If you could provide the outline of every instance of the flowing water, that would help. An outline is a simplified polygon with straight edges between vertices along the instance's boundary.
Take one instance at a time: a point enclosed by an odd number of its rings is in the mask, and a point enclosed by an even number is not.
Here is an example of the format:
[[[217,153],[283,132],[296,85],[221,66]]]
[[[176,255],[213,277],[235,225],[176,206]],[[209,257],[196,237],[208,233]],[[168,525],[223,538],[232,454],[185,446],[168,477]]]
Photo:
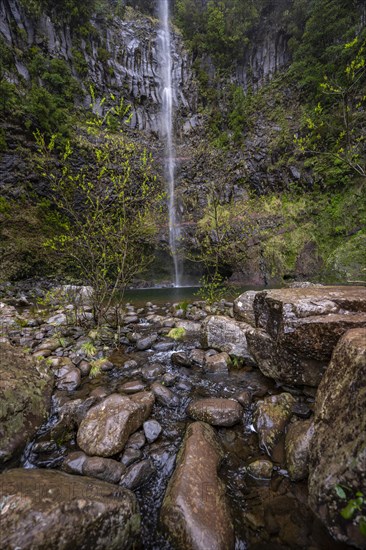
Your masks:
[[[168,197],[169,227],[169,243],[174,265],[174,286],[180,287],[182,280],[182,268],[178,253],[179,229],[177,222],[176,195],[175,190],[175,171],[176,167],[174,142],[173,135],[173,129],[174,91],[172,81],[172,67],[171,44],[169,18],[169,4],[168,0],[159,0],[158,4],[158,8],[161,27],[160,32],[160,49],[162,89],[161,130],[162,135],[165,140],[165,175],[167,183]]]

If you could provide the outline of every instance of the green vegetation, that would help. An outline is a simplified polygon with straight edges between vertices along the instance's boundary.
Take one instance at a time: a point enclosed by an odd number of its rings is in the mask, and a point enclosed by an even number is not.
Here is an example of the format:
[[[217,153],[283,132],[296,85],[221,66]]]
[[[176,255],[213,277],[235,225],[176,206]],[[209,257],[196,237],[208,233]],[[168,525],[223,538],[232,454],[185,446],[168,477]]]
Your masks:
[[[91,367],[91,369],[89,374],[89,378],[93,379],[101,375],[102,371],[102,366],[105,361],[106,360],[102,358],[93,361],[90,363]]]
[[[175,340],[183,340],[186,335],[186,330],[182,327],[178,327],[180,328],[174,328],[170,330],[167,336]]]
[[[342,501],[346,501],[346,505],[340,511],[341,516],[346,520],[350,520],[358,526],[361,534],[366,537],[366,498],[362,491],[358,491],[354,494],[349,488],[339,485],[335,485],[335,491],[337,495]]]
[[[64,147],[54,135],[48,142],[43,134],[36,132],[38,147],[38,166],[43,177],[48,178],[55,205],[65,218],[61,232],[46,241],[45,245],[72,265],[82,281],[93,288],[91,299],[95,320],[99,325],[106,317],[117,297],[121,298],[126,287],[137,273],[144,269],[151,260],[151,250],[163,197],[159,192],[157,181],[152,168],[152,160],[145,150],[139,151],[133,143],[128,141],[123,130],[123,123],[128,115],[128,110],[122,99],[118,104],[106,110],[105,114],[91,114],[87,126],[87,133],[79,135],[77,143],[78,151],[86,160],[82,168],[75,168],[73,161],[74,152],[70,141],[66,141]],[[60,162],[61,170],[55,168],[55,158]]]
[[[92,357],[96,354],[97,350],[94,344],[90,341],[91,342],[86,342],[81,346],[81,350],[88,356],[86,357]]]

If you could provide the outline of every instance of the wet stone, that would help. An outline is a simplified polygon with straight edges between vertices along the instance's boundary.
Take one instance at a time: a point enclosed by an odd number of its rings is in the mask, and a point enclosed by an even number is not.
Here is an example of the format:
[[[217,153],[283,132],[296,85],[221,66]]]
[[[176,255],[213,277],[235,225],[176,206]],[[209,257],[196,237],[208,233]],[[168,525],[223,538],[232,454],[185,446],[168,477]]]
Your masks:
[[[173,353],[171,357],[172,362],[177,366],[189,367],[191,366],[191,362],[189,357],[187,353],[181,352],[176,352],[178,353]]]
[[[272,476],[273,464],[269,461],[264,459],[260,459],[250,463],[247,467],[247,473],[252,477],[256,479],[265,480],[270,480]]]
[[[174,348],[175,344],[174,342],[159,342],[153,345],[153,349],[157,352],[164,352],[172,350]]]
[[[81,376],[84,377],[88,376],[90,372],[91,368],[91,366],[89,362],[85,360],[83,360],[79,363],[78,367],[81,373]]]
[[[144,421],[143,427],[146,439],[150,443],[154,442],[159,436],[162,432],[162,428],[160,424],[155,420],[150,420],[145,422]]]
[[[134,402],[126,396],[116,394],[112,394],[96,405],[89,410],[80,425],[77,436],[77,441],[80,448],[89,455],[94,456],[110,457],[122,451],[131,433],[135,432],[143,423],[145,412],[143,406]]]
[[[145,384],[140,380],[133,380],[125,383],[120,386],[119,387],[119,391],[121,391],[127,394],[133,394],[144,390],[145,388]]]
[[[305,420],[290,424],[286,436],[286,461],[290,479],[294,481],[298,481],[308,478],[311,442],[314,434],[314,426],[312,420]]]
[[[112,362],[106,359],[101,362],[100,367],[101,371],[106,372],[112,370],[114,366]]]
[[[126,447],[126,449],[132,448],[133,449],[140,449],[144,446],[146,442],[146,439],[144,433],[145,432],[139,431],[130,436],[130,437],[127,442]]]
[[[123,369],[127,370],[131,370],[136,368],[138,367],[138,363],[134,360],[127,360],[123,365]]]
[[[143,379],[149,381],[154,380],[164,374],[165,369],[163,365],[157,363],[155,364],[149,365],[143,368],[142,371],[142,375]]]
[[[134,490],[143,485],[148,481],[155,472],[155,470],[150,460],[147,459],[130,466],[122,477],[119,484],[127,489]]]
[[[129,395],[130,400],[140,406],[143,410],[143,420],[147,420],[151,413],[155,400],[154,394],[151,392],[145,391],[144,391]]]
[[[206,372],[210,373],[214,373],[227,374],[229,365],[231,363],[229,355],[225,352],[223,352],[218,354],[212,355],[206,358],[206,362],[204,368]]]
[[[0,548],[42,549],[91,548],[102,550],[117,548],[132,548],[135,544],[140,532],[139,510],[135,496],[122,488],[96,479],[71,475],[59,471],[42,469],[12,469],[1,475],[2,495],[8,505],[2,508],[0,536]],[[40,499],[40,489],[42,494]]]
[[[204,350],[202,349],[192,349],[190,353],[190,360],[192,365],[195,366],[202,366],[205,364],[206,358],[206,354]]]
[[[151,388],[157,400],[161,405],[172,408],[179,406],[179,398],[168,388],[157,382],[154,382],[151,387]]]
[[[201,422],[194,422],[188,426],[182,446],[178,455],[175,471],[169,482],[162,505],[160,518],[164,529],[172,541],[174,548],[202,550],[232,550],[234,546],[234,531],[226,498],[224,485],[218,476],[218,469],[223,456],[223,451],[213,428]]]
[[[154,343],[157,339],[157,334],[153,334],[138,340],[136,344],[136,346],[139,351],[143,351],[151,348]]]
[[[248,390],[243,390],[243,391],[239,393],[234,395],[234,398],[245,408],[249,407],[251,405],[252,399],[252,393]]]
[[[260,447],[264,449],[270,457],[276,445],[285,432],[285,429],[292,415],[292,407],[295,402],[294,397],[288,393],[271,396],[266,398],[262,401],[258,402],[254,417],[254,423],[259,437]]]
[[[165,373],[162,378],[162,382],[165,386],[169,387],[173,385],[177,381],[178,377],[178,376],[171,373]]]
[[[126,467],[129,466],[138,460],[142,457],[142,454],[140,450],[132,448],[133,447],[129,447],[127,448],[126,448],[121,458],[121,463],[125,465]]]
[[[83,465],[88,455],[80,451],[76,451],[69,454],[64,460],[62,466],[62,470],[70,474],[74,474],[83,475]]]
[[[311,408],[305,403],[299,402],[295,402],[292,408],[293,415],[294,414],[300,418],[304,419],[308,419],[311,416],[312,412]]]
[[[243,408],[237,401],[229,399],[217,398],[205,398],[191,402],[187,410],[188,415],[197,420],[199,420],[215,426],[230,427],[240,422],[243,416]]]
[[[106,458],[96,457],[86,457],[82,467],[82,471],[84,475],[92,477],[106,481],[110,483],[118,483],[125,472],[126,468],[123,464],[115,460]]]

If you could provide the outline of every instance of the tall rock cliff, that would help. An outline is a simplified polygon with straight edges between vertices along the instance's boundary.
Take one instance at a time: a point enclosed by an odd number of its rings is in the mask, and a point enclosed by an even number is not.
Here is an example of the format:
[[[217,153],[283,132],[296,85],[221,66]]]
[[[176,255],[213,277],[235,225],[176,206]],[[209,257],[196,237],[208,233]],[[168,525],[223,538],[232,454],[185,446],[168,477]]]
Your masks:
[[[159,134],[159,112],[162,99],[162,86],[160,70],[159,45],[161,34],[158,20],[142,15],[127,7],[124,19],[107,13],[95,15],[84,29],[73,29],[43,13],[39,15],[31,14],[16,0],[2,0],[0,7],[0,34],[11,49],[14,57],[14,70],[6,77],[17,85],[30,80],[29,69],[24,61],[25,53],[35,46],[42,50],[44,55],[61,59],[67,62],[73,74],[80,82],[87,97],[88,85],[92,84],[100,98],[111,93],[125,98],[132,108],[131,128]],[[178,125],[184,124],[184,119],[196,111],[197,103],[197,92],[192,72],[190,55],[185,48],[180,34],[173,29],[172,38],[172,82],[175,93],[174,102],[177,112]],[[90,102],[86,96],[85,103]]]

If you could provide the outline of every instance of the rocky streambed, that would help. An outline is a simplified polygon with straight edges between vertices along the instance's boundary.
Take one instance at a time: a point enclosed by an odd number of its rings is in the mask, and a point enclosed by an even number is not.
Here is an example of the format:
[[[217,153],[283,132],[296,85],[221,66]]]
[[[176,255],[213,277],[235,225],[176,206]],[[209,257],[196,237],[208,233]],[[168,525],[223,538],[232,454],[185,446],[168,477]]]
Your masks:
[[[366,547],[360,528],[365,511],[362,503],[347,520],[340,512],[359,493],[365,496],[366,413],[365,379],[366,371],[366,288],[362,287],[311,287],[244,293],[234,303],[222,302],[209,307],[205,303],[126,306],[122,328],[118,332],[113,324],[93,329],[87,289],[80,290],[78,307],[53,300],[47,307],[35,308],[27,295],[9,296],[0,306],[1,325],[0,384],[0,467],[1,548],[110,548],[189,549],[300,548],[313,549]]]

